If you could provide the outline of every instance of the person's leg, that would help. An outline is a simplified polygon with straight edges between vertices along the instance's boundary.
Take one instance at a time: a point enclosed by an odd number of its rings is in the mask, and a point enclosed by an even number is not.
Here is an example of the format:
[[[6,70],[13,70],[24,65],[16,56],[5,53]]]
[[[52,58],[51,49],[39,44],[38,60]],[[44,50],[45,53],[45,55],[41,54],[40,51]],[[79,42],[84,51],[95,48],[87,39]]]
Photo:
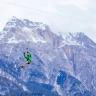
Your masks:
[[[25,67],[28,63],[28,61],[23,64],[25,65],[22,65],[22,68],[26,68]]]

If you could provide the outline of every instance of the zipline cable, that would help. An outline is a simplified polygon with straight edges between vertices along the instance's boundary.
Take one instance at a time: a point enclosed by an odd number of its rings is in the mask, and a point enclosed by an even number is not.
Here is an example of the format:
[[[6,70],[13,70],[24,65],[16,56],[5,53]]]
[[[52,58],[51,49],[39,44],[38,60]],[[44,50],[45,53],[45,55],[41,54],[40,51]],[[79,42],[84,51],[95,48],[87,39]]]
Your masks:
[[[79,19],[70,17],[59,14],[46,11],[42,10],[29,7],[21,5],[18,4],[5,1],[0,1],[1,3],[5,3],[10,4],[16,6],[25,8],[30,9],[41,12],[49,14],[58,16],[70,19],[76,20],[87,23],[96,24],[88,21],[86,21]]]

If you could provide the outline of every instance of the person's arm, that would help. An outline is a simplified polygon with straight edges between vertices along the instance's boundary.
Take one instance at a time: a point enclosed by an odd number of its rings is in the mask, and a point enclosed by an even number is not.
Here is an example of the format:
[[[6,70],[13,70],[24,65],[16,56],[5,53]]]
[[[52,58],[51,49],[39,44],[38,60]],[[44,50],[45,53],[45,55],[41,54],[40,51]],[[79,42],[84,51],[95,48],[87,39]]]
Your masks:
[[[25,51],[24,53],[24,57],[27,58],[26,54],[25,56]]]
[[[31,53],[27,52],[27,54],[31,55]]]

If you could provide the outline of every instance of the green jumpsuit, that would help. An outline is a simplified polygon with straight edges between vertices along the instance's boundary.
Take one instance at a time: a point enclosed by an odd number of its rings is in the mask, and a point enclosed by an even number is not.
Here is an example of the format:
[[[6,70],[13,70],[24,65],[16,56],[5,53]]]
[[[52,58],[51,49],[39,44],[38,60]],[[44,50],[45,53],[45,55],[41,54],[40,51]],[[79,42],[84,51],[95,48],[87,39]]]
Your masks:
[[[32,55],[28,52],[27,51],[28,55],[26,56],[24,52],[24,56],[27,60],[29,65],[31,63],[32,59]]]

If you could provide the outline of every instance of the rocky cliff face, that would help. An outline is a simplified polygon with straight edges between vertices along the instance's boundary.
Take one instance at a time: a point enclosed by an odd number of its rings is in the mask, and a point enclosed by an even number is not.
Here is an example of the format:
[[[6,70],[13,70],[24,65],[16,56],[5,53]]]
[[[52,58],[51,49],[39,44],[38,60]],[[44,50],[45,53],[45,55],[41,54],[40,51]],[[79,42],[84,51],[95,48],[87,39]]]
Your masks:
[[[40,22],[33,22],[26,19],[21,20],[15,17],[12,17],[6,24],[3,30],[0,34],[0,56],[1,62],[0,60],[1,75],[3,79],[3,77],[9,79],[10,83],[14,81],[14,78],[16,81],[14,82],[18,82],[16,86],[22,85],[20,87],[21,89],[23,85],[24,86],[29,90],[25,90],[32,95],[33,93],[37,96],[43,96],[41,95],[48,96],[95,96],[96,92],[96,84],[95,80],[96,66],[95,62],[96,60],[95,56],[96,48],[96,44],[88,37],[83,33],[65,33],[58,36],[52,32],[48,25],[44,24]],[[32,64],[28,65],[24,70],[19,67],[26,61],[23,56],[23,52],[27,51],[26,48],[32,53],[33,57],[33,59]],[[7,73],[8,76],[3,75]],[[11,82],[9,78],[9,76],[11,78]],[[23,91],[25,92],[24,88],[23,86]],[[7,92],[8,94],[8,91],[4,91],[5,93]],[[0,87],[3,88],[3,85]],[[6,73],[2,74],[2,72]],[[11,85],[14,86],[15,88],[15,85]],[[8,88],[4,90],[6,90],[9,88],[7,87]],[[13,95],[8,95],[11,96]]]

